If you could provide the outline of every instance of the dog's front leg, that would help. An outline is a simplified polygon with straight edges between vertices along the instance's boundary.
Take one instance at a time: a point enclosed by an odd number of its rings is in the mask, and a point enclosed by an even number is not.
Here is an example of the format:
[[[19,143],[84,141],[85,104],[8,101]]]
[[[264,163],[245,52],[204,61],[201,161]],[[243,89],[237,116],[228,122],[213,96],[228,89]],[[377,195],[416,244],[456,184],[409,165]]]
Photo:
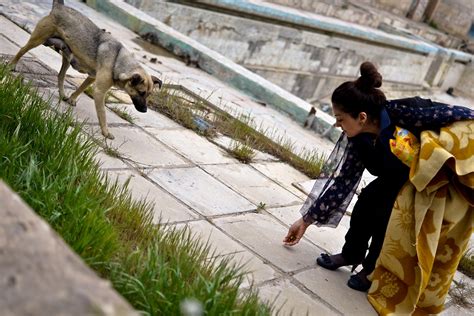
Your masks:
[[[95,105],[99,123],[101,130],[103,136],[109,139],[114,139],[114,136],[108,131],[106,119],[105,99],[105,95],[108,90],[103,90],[96,86],[95,88],[96,88],[94,92],[94,97]]]
[[[73,93],[71,95],[68,99],[66,96],[65,102],[66,100],[71,106],[75,106],[77,97],[89,87],[95,80],[95,78],[90,76],[86,78],[77,90]]]

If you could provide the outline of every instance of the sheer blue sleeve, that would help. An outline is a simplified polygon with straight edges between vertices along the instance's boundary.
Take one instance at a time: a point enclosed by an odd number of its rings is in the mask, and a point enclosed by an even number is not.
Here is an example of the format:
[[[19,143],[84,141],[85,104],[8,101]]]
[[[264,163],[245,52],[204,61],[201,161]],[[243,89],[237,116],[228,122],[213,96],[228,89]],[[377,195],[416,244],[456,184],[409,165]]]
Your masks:
[[[341,156],[341,149],[337,146],[344,142],[339,141],[324,166],[333,170],[323,170],[322,177],[318,179],[301,210],[304,221],[310,223],[314,223],[319,226],[327,226],[336,227],[343,216],[358,186],[364,170],[364,166],[359,157],[354,147],[354,143],[347,141],[347,137],[344,135],[340,137],[345,139],[346,145]],[[325,181],[324,186],[318,185],[318,181]]]

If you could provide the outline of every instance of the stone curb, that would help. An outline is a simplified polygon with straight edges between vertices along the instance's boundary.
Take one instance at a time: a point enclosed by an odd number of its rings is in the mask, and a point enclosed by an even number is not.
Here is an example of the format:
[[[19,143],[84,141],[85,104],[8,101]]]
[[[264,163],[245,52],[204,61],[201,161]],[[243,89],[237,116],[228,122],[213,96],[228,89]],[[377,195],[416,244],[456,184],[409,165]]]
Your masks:
[[[99,278],[66,244],[50,227],[47,223],[34,213],[5,183],[0,180],[0,268],[2,279],[0,283],[0,311],[3,316],[35,315],[39,316],[62,315],[100,315],[135,316],[139,315],[121,296],[114,291],[110,282]]]

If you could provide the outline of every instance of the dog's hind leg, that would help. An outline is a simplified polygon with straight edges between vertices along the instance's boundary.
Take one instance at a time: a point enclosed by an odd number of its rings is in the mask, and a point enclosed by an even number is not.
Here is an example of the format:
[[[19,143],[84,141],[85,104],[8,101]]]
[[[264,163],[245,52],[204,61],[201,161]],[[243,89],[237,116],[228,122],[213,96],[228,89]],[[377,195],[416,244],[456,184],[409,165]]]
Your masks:
[[[66,97],[65,101],[67,101],[70,105],[75,106],[77,97],[89,87],[95,80],[95,78],[90,76],[88,76],[79,87],[76,91],[72,93],[70,97]]]
[[[49,38],[53,36],[55,32],[55,27],[53,22],[50,16],[46,16],[38,22],[29,39],[25,46],[22,47],[15,56],[9,63],[11,65],[16,65],[20,58],[30,50],[44,43]]]
[[[61,100],[66,100],[68,99],[65,94],[64,89],[64,83],[66,72],[70,65],[70,63],[68,59],[63,55],[62,58],[62,65],[58,76],[58,80],[59,94]]]

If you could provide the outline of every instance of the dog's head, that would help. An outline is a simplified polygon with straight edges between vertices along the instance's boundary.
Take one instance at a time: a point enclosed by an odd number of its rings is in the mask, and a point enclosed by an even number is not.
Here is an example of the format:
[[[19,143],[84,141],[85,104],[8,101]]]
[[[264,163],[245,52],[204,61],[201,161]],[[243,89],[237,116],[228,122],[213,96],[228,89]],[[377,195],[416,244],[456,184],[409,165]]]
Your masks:
[[[131,98],[134,105],[137,111],[142,112],[147,112],[147,97],[152,91],[155,85],[158,85],[160,89],[162,85],[161,80],[153,76],[151,76],[146,72],[144,70],[140,69],[128,75],[123,73],[119,75],[120,82],[124,90],[128,93]]]

